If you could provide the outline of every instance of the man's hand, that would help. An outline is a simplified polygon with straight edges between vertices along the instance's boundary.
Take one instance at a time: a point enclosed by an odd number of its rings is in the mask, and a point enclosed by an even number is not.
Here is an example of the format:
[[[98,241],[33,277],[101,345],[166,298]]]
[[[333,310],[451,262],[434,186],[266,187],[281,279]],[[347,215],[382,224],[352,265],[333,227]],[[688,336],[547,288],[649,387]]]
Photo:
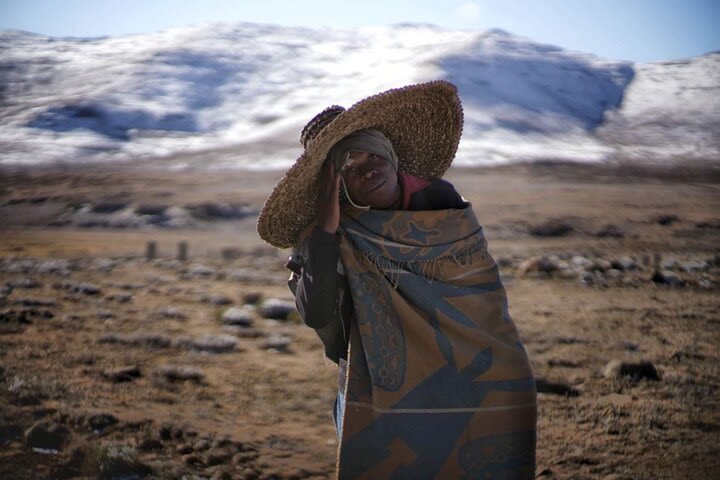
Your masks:
[[[332,234],[336,233],[339,227],[340,217],[339,194],[341,175],[339,172],[335,172],[335,167],[332,162],[326,162],[325,167],[324,178],[318,196],[318,205],[316,221],[318,227],[327,232]]]

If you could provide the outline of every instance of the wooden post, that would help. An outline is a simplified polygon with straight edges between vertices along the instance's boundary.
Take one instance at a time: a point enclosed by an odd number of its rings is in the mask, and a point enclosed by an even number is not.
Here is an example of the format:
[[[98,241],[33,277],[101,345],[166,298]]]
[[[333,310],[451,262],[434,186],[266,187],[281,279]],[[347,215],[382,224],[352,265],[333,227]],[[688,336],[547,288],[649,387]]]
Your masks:
[[[178,247],[177,259],[181,261],[186,261],[188,258],[188,245],[186,241],[183,241],[179,242]]]
[[[155,241],[148,241],[146,247],[146,260],[149,261],[155,259],[157,251],[157,245]]]

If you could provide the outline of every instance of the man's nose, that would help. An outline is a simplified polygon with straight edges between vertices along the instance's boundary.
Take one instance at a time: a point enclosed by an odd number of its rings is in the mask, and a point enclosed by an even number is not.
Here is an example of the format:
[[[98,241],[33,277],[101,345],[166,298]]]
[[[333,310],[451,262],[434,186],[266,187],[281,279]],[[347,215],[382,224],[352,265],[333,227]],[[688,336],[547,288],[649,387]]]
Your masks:
[[[377,173],[377,170],[373,167],[369,167],[365,164],[363,167],[361,180],[364,182],[369,180],[374,177]]]

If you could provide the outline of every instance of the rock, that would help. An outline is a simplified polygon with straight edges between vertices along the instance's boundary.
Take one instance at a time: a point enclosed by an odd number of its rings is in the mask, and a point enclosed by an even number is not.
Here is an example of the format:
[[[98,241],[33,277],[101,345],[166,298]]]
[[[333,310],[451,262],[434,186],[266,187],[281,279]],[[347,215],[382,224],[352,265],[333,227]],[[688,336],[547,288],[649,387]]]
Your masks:
[[[613,267],[612,266],[611,262],[605,259],[597,258],[592,263],[589,268],[589,270],[601,272],[605,272]]]
[[[612,360],[604,367],[603,374],[606,378],[612,379],[627,378],[634,382],[646,379],[646,380],[659,381],[660,377],[653,363],[646,361],[640,361],[636,362],[617,360]]]
[[[222,323],[226,325],[251,326],[254,320],[254,309],[245,306],[241,308],[235,308],[235,307],[227,309],[222,315]]]
[[[158,314],[160,317],[168,319],[176,319],[183,320],[187,318],[187,316],[177,308],[169,306],[159,311]]]
[[[138,444],[138,449],[145,451],[156,450],[160,449],[164,446],[161,441],[155,438],[149,437],[144,437]]]
[[[598,230],[595,234],[597,237],[606,238],[623,238],[625,234],[621,228],[616,225],[612,224],[606,224]]]
[[[576,255],[571,258],[570,262],[575,268],[583,270],[588,269],[592,266],[593,262],[587,258],[579,255]]]
[[[262,337],[267,335],[265,332],[257,328],[243,326],[231,325],[227,325],[223,327],[223,330],[240,338],[257,338]]]
[[[196,263],[191,265],[186,271],[185,274],[190,277],[199,277],[206,278],[212,276],[217,272],[214,268],[199,264]]]
[[[114,294],[107,297],[108,300],[111,301],[119,303],[126,303],[130,302],[133,298],[133,295],[128,293],[116,293],[118,294]]]
[[[522,261],[518,266],[515,273],[519,276],[524,276],[532,272],[541,272],[550,273],[558,269],[557,263],[556,263],[550,258],[542,256],[535,256]]]
[[[666,270],[670,270],[679,269],[680,265],[679,261],[673,258],[666,258],[661,262],[660,267],[662,269]]]
[[[34,279],[30,278],[22,278],[6,282],[6,285],[12,288],[23,289],[31,289],[38,288],[42,287],[42,283]]]
[[[674,223],[678,221],[679,221],[679,217],[677,215],[673,214],[662,214],[655,217],[654,218],[654,222],[664,226],[673,224]]]
[[[115,316],[111,311],[107,310],[99,310],[96,315],[99,320],[105,320],[115,318]]]
[[[26,430],[24,435],[26,445],[30,448],[37,448],[47,450],[61,450],[71,436],[71,432],[64,426],[59,424],[52,420],[39,420]]]
[[[181,460],[183,463],[189,466],[201,466],[202,462],[199,456],[193,453],[188,454],[182,455]]]
[[[205,377],[204,373],[199,368],[188,366],[165,365],[160,367],[155,370],[155,373],[164,379],[170,382],[175,382],[190,381],[196,383],[201,383],[204,381]]]
[[[152,468],[141,462],[137,456],[136,450],[129,446],[119,446],[111,445],[102,451],[99,460],[97,479],[134,479],[145,478],[153,472]]]
[[[280,352],[288,353],[289,349],[292,339],[288,337],[274,335],[270,337],[265,340],[259,345],[261,349],[274,350]]]
[[[257,210],[250,207],[244,204],[224,202],[218,202],[216,203],[208,202],[198,204],[188,205],[184,206],[193,216],[200,219],[209,220],[239,219],[258,214]]]
[[[231,335],[220,334],[220,335],[207,334],[198,338],[180,337],[176,342],[177,345],[182,348],[189,348],[200,351],[212,353],[226,353],[235,350],[237,343],[237,339]]]
[[[679,267],[683,272],[690,273],[694,273],[700,271],[704,271],[708,269],[709,265],[707,262],[703,261],[704,262],[681,262]]]
[[[57,305],[55,299],[43,298],[17,298],[13,300],[13,304],[22,306],[33,307],[37,306],[46,307],[56,307]]]
[[[571,397],[575,397],[579,395],[579,392],[575,389],[566,384],[559,382],[548,381],[548,380],[541,378],[536,378],[536,387],[538,393],[543,393],[567,396]]]
[[[211,445],[210,439],[202,438],[200,439],[199,439],[193,443],[193,450],[197,452],[201,452],[209,449]]]
[[[686,283],[685,281],[677,276],[673,273],[667,270],[663,270],[659,271],[656,271],[652,277],[652,281],[657,284],[674,287],[684,286]]]
[[[156,348],[166,348],[172,345],[172,340],[167,335],[156,333],[151,333],[147,334],[126,335],[122,334],[107,334],[98,338],[97,342],[107,344],[116,344],[134,346],[146,346]]]
[[[296,311],[295,303],[278,299],[272,298],[264,301],[259,310],[261,315],[265,318],[280,320],[286,320],[290,314],[292,312]]]
[[[183,455],[188,454],[193,452],[193,449],[191,445],[185,444],[181,444],[177,446],[176,451],[179,454]]]
[[[89,283],[77,283],[69,281],[66,281],[53,284],[53,288],[58,289],[66,290],[86,295],[98,295],[101,293],[101,289],[97,286],[93,284]]]
[[[137,379],[141,377],[141,373],[140,369],[136,366],[124,366],[104,370],[102,373],[103,377],[111,381],[119,383],[132,381]]]
[[[529,231],[533,236],[552,237],[563,236],[573,231],[573,227],[568,222],[562,219],[550,219],[546,221],[530,227]]]
[[[234,302],[229,298],[223,295],[209,294],[205,294],[200,296],[199,301],[202,303],[208,303],[219,306],[232,304]]]
[[[91,429],[96,430],[103,430],[108,427],[114,425],[118,423],[118,419],[113,415],[109,414],[101,413],[103,414],[97,414],[90,416],[87,420],[87,424]]]
[[[623,272],[619,270],[615,269],[608,269],[605,273],[606,278],[608,279],[615,280],[620,278],[623,276]]]
[[[612,260],[611,263],[612,268],[623,271],[628,271],[637,270],[638,268],[637,263],[631,258],[626,256],[616,260]]]

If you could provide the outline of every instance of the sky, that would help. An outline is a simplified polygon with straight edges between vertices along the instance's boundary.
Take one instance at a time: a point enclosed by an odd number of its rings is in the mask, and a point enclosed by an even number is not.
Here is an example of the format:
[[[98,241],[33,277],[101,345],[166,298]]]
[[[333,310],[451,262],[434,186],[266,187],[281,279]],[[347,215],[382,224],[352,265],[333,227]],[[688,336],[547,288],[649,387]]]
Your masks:
[[[349,28],[407,23],[430,23],[449,30],[482,30],[497,28],[541,42],[597,55],[603,58],[644,62],[685,58],[720,50],[720,0],[383,0],[357,0],[350,2],[339,0],[209,0],[189,2],[157,0],[0,0],[0,30],[14,29],[55,36],[96,37],[152,32],[209,22],[249,22],[295,26]]]

